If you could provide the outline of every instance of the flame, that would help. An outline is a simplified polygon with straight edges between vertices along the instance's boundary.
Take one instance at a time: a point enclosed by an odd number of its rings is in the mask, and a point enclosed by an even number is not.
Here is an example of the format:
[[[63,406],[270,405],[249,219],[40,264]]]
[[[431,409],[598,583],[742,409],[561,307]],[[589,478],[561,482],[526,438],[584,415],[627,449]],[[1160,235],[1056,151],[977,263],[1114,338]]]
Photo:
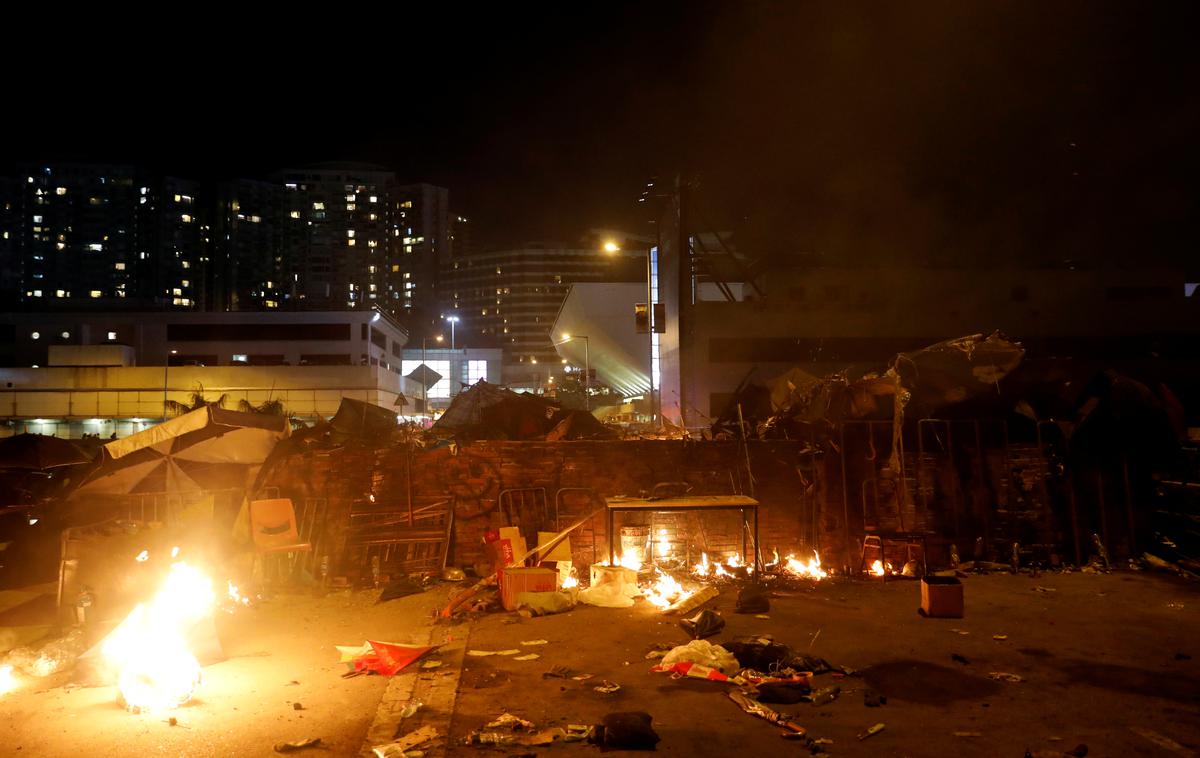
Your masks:
[[[201,679],[200,665],[187,647],[184,635],[188,629],[210,612],[215,599],[210,580],[199,570],[181,561],[173,564],[160,589],[149,603],[139,604],[105,642],[102,648],[105,658],[119,670],[118,686],[127,708],[154,711],[177,707],[189,701]]]
[[[149,558],[149,554],[148,550],[143,550],[134,558],[138,562],[146,562]]]
[[[739,568],[744,565],[741,560],[740,555],[735,554],[729,558],[725,562],[726,566],[730,568]]]
[[[0,695],[6,694],[16,688],[18,683],[13,675],[13,665],[4,665],[0,667]]]
[[[667,536],[668,533],[666,529],[660,529],[657,542],[658,554],[660,557],[664,557],[668,555],[670,551],[670,547],[669,540]]]
[[[250,601],[249,597],[240,594],[238,587],[231,580],[227,580],[227,597],[236,604],[249,605]]]
[[[577,587],[579,583],[577,578],[573,575],[565,578],[562,583],[562,589],[567,589]]]
[[[691,591],[686,591],[679,582],[669,575],[659,571],[657,580],[653,586],[644,589],[644,595],[651,604],[661,608],[665,608],[692,595]]]
[[[789,554],[784,565],[785,570],[793,574],[818,580],[825,578],[829,575],[821,566],[819,555],[815,550],[814,556],[806,563]]]
[[[870,570],[873,575],[883,577],[886,573],[894,571],[891,563],[884,564],[879,560],[875,560],[872,564]]]
[[[702,559],[700,563],[693,567],[693,571],[697,576],[704,577],[708,576],[712,569],[712,565],[710,564],[706,553],[702,553]]]
[[[714,575],[718,577],[728,577],[732,576],[725,568],[721,563],[715,563],[714,566]]]
[[[636,572],[641,570],[642,564],[641,560],[633,553],[624,554],[620,557],[618,565]]]

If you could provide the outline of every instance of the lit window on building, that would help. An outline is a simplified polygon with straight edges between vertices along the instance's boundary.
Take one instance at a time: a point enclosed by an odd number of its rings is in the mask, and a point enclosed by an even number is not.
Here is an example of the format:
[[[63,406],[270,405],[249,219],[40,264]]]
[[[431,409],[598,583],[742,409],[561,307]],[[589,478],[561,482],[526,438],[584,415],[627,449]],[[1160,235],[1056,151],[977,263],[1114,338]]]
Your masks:
[[[62,339],[70,339],[71,335],[69,331],[61,331],[60,335]]]
[[[189,269],[190,267],[190,262],[186,260],[181,260],[180,263],[182,268],[185,269]]]
[[[355,211],[356,209],[356,204],[354,203],[347,203],[346,206],[346,210],[349,211]]]
[[[325,206],[323,202],[313,202],[313,210],[324,210]]]
[[[91,298],[99,298],[103,295],[101,290],[91,290],[89,294]]]
[[[96,251],[98,252],[103,250],[103,243],[88,243],[88,251]]]
[[[378,243],[376,240],[368,240],[368,247],[374,248],[377,247]]]
[[[193,219],[191,215],[187,214],[181,214],[181,221],[184,223],[191,223]]]
[[[354,194],[348,194],[345,196],[345,200],[349,203],[353,203],[356,199],[356,195]]]
[[[58,289],[57,291],[56,289],[56,297],[62,298],[66,296],[66,292],[62,289]]]
[[[30,336],[32,340],[36,340],[40,339],[40,332],[36,331],[32,331]]]
[[[487,360],[469,360],[467,363],[467,385],[473,385],[481,381],[487,381]]]
[[[355,246],[356,242],[356,240],[352,238],[347,241],[348,246]]]
[[[122,271],[126,269],[126,264],[123,262],[118,262],[114,264],[114,270]]]
[[[67,194],[67,187],[56,187],[55,191],[56,195],[61,196]]]
[[[369,202],[372,203],[376,203],[378,200],[377,196],[373,195],[372,194],[369,198]]]
[[[237,363],[244,363],[248,362],[248,354],[233,354],[231,357],[231,361]]]
[[[56,250],[60,251],[65,249],[66,245],[62,242],[57,242],[56,245]]]
[[[293,210],[289,212],[289,217],[295,219],[300,219],[300,210]]]
[[[181,296],[183,291],[179,288],[173,288],[172,291],[172,295],[177,296]]]

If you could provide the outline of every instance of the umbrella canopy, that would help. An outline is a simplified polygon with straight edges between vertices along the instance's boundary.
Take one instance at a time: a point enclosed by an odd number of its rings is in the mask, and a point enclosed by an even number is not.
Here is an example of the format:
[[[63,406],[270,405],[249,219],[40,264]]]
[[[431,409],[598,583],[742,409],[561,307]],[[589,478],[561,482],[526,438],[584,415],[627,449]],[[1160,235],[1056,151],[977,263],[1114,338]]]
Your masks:
[[[0,440],[0,469],[16,469],[41,470],[90,462],[92,458],[70,441],[52,436],[24,433]]]
[[[121,494],[141,492],[174,492],[244,486],[253,468],[261,465],[280,440],[290,436],[290,425],[285,417],[228,410],[206,406],[142,432],[105,445],[101,462],[73,494]]]
[[[332,431],[340,443],[352,438],[373,438],[388,435],[397,429],[397,416],[395,411],[364,401],[347,398],[343,398],[335,415],[331,421]]]

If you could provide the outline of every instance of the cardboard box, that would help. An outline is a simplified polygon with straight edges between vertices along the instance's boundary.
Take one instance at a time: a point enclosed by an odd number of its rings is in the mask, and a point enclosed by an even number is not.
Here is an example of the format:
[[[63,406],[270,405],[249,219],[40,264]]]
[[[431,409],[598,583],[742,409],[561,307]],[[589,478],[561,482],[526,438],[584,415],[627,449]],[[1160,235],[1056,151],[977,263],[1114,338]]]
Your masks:
[[[570,542],[570,537],[568,536],[561,541],[551,550],[539,556],[539,561],[544,562],[572,561],[572,552]],[[542,545],[547,543],[555,537],[557,533],[551,532],[539,532],[537,534],[537,544]]]
[[[961,618],[964,614],[963,586],[957,578],[953,577],[925,576],[921,582],[921,604],[920,609],[923,615],[930,617],[953,618]]]
[[[515,564],[518,557],[524,556],[527,551],[526,543],[517,527],[502,527],[501,528],[487,531],[484,537],[487,554],[492,563],[497,569],[511,566]]]
[[[523,592],[552,592],[556,590],[558,573],[553,570],[541,568],[509,567],[500,569],[499,576],[501,601],[506,611],[514,611],[518,608],[517,599],[518,595]]]

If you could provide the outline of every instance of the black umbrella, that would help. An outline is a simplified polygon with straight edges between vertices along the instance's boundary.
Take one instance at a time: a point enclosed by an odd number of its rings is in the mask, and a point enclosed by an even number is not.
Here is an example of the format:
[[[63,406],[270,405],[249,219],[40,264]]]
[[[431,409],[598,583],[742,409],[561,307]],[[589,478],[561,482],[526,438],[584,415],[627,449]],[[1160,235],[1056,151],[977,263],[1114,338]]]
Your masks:
[[[70,441],[52,436],[24,433],[0,440],[0,469],[14,469],[41,470],[90,462],[91,458]]]

